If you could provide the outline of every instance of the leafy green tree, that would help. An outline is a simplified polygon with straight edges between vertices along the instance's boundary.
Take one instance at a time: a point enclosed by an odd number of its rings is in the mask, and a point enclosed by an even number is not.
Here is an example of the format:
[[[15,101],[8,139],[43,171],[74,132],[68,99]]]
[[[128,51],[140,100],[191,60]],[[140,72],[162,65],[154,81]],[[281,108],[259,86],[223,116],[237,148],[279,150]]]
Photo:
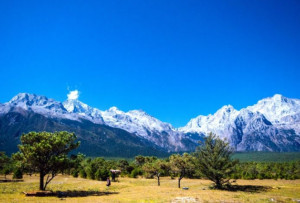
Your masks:
[[[160,177],[162,173],[164,173],[169,170],[169,166],[167,162],[157,159],[159,160],[157,160],[153,162],[147,162],[147,163],[143,165],[143,170],[148,174],[150,174],[150,176],[154,176],[156,177],[158,182],[158,186],[160,186]]]
[[[230,147],[228,143],[222,140],[212,133],[210,133],[205,139],[205,143],[197,149],[195,154],[197,159],[198,165],[202,174],[204,174],[207,178],[215,183],[215,187],[219,189],[224,188],[224,186],[229,184],[230,176],[234,172],[234,167],[237,162],[236,160],[232,161],[231,156],[233,152]]]
[[[45,190],[50,181],[57,175],[57,173],[62,171],[68,167],[69,159],[67,155],[71,150],[75,149],[79,146],[80,142],[75,142],[76,138],[75,134],[64,131],[60,132],[51,133],[47,132],[30,132],[21,136],[21,145],[18,145],[20,152],[13,155],[14,159],[19,161],[23,167],[30,171],[38,172],[40,175],[40,183],[39,190]],[[44,183],[44,177],[48,174],[46,181]]]
[[[6,152],[0,152],[0,173],[5,175],[5,179],[6,179],[6,175],[8,175],[11,171],[12,168],[11,163],[11,159],[4,153]]]
[[[9,158],[5,153],[5,152],[0,151],[0,170],[3,170],[6,164],[9,163]]]
[[[172,171],[179,176],[178,181],[178,188],[182,187],[180,185],[181,181],[185,175],[194,171],[195,167],[194,157],[187,153],[184,153],[182,156],[178,154],[171,155],[169,159],[170,161],[170,166]]]
[[[145,165],[144,164],[146,160],[144,156],[140,155],[139,155],[135,157],[135,163],[139,166]]]
[[[132,174],[130,173],[134,170],[134,166],[130,165],[128,161],[123,159],[122,159],[118,161],[117,166],[121,171],[121,172],[123,175],[127,175]]]

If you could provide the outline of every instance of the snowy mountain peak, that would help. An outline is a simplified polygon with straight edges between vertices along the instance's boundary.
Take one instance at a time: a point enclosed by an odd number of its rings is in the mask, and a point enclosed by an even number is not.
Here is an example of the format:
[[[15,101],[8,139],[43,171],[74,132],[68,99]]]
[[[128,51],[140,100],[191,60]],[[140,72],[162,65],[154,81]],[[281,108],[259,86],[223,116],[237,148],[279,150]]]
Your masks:
[[[215,113],[216,115],[220,115],[227,114],[229,114],[227,115],[235,113],[238,111],[231,105],[226,105],[224,106]]]
[[[9,103],[14,104],[23,103],[29,105],[38,104],[36,103],[41,103],[41,102],[43,103],[48,100],[48,98],[44,96],[38,96],[34,94],[24,93],[19,93],[10,100]]]
[[[105,111],[94,108],[78,100],[79,91],[71,91],[66,101],[62,103],[46,97],[33,94],[21,93],[12,98],[9,102],[0,105],[0,116],[11,111],[20,112],[26,110],[41,114],[47,117],[58,119],[67,119],[79,121],[88,120],[93,123],[106,125],[115,128],[119,128],[136,135],[153,143],[157,146],[170,150],[181,151],[186,149],[185,141],[196,144],[200,137],[212,132],[223,138],[228,140],[234,148],[241,151],[256,150],[278,151],[295,150],[299,150],[300,146],[300,100],[287,98],[279,94],[261,100],[256,104],[243,109],[239,111],[230,105],[225,105],[214,113],[206,116],[201,115],[190,120],[186,126],[178,129],[174,129],[171,124],[163,122],[148,114],[142,110],[132,110],[125,113],[114,106]]]
[[[214,114],[212,115],[204,116],[200,115],[195,118],[190,120],[187,125],[181,128],[179,128],[179,131],[196,133],[207,134],[210,132],[216,132],[215,129],[220,128],[230,129],[229,128],[229,124],[233,122],[234,118],[238,115],[239,112],[230,105],[225,105]]]
[[[44,108],[50,110],[59,111],[61,112],[66,110],[61,103],[56,101],[52,99],[48,99],[47,97],[43,96],[39,96],[34,94],[24,93],[20,93],[11,99],[8,103],[8,104],[24,108],[25,109],[32,108],[30,109],[39,108]]]
[[[116,113],[119,114],[124,113],[124,112],[120,110],[115,106],[110,107],[107,111],[112,113]]]
[[[147,116],[153,117],[151,116],[144,111],[142,110],[132,110],[127,112],[130,114],[134,115]]]
[[[262,113],[267,119],[275,124],[287,124],[288,118],[293,117],[300,115],[300,100],[298,99],[293,99],[287,98],[279,94],[276,94],[272,97],[266,98],[261,100],[256,104],[252,106],[247,107],[250,111],[257,112],[255,111]]]
[[[281,101],[284,99],[282,98],[286,98],[281,95],[282,94],[276,94],[271,98],[275,101]]]
[[[64,102],[63,103],[64,107],[69,111],[67,112],[80,113],[86,113],[84,112],[88,111],[92,109],[86,104],[76,99],[69,99]]]
[[[104,123],[101,111],[95,108],[91,107],[86,104],[82,102],[77,99],[70,99],[70,98],[64,102],[63,103],[64,107],[69,111],[67,112],[78,114],[82,117],[95,123],[102,124]]]

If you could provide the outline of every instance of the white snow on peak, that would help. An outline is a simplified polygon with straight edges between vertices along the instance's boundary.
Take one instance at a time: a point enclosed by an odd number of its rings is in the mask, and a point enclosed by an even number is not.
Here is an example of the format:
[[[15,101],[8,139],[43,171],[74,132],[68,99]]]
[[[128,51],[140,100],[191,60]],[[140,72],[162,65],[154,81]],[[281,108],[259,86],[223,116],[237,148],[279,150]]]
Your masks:
[[[247,134],[251,135],[262,131],[266,135],[272,135],[276,134],[274,129],[294,129],[297,135],[300,135],[300,99],[290,99],[278,94],[271,97],[260,100],[257,104],[250,106],[239,111],[230,105],[225,105],[213,114],[205,116],[201,115],[190,120],[187,125],[178,129],[174,129],[172,125],[161,121],[141,110],[133,110],[126,112],[120,110],[114,106],[104,111],[91,107],[84,103],[78,100],[79,92],[75,90],[68,93],[68,100],[62,103],[46,97],[33,94],[21,93],[12,98],[9,102],[0,105],[0,114],[6,113],[13,109],[20,108],[32,111],[53,118],[60,118],[80,121],[85,119],[97,124],[102,124],[117,128],[119,128],[146,139],[158,146],[174,151],[179,150],[184,150],[185,146],[182,141],[186,137],[185,133],[197,133],[203,135],[213,132],[222,138],[228,139],[242,150],[246,149],[247,144],[247,140],[241,141],[241,136]]]
[[[120,110],[114,106],[104,111],[89,106],[77,100],[68,100],[63,103],[66,109],[70,112],[79,114],[85,118],[95,123],[99,123],[107,125],[115,128],[119,128],[143,138],[152,142],[161,147],[165,147],[171,150],[184,150],[186,146],[180,141],[185,137],[181,132],[177,132],[170,124],[163,122],[149,115],[145,112],[141,110],[133,110],[126,112]]]
[[[19,93],[19,94],[15,96],[8,102],[4,104],[6,111],[7,112],[12,109],[20,108],[38,113],[43,115],[47,117],[56,118],[61,118],[74,120],[78,120],[78,116],[77,115],[69,114],[68,112],[62,104],[61,102],[58,102],[52,99],[48,99],[47,97],[33,94],[25,93]]]
[[[79,114],[92,121],[95,123],[102,123],[112,127],[120,128],[129,132],[146,138],[152,133],[156,133],[158,134],[164,131],[167,132],[172,131],[173,127],[169,124],[161,121],[149,115],[145,112],[141,110],[133,110],[126,112],[120,110],[114,106],[105,111],[100,110],[96,108],[91,107],[77,100],[71,99],[73,100],[68,100],[63,103],[64,107],[70,112]]]
[[[111,107],[106,111],[117,114],[121,114],[124,113],[124,112],[120,110],[115,106]]]
[[[99,124],[103,124],[104,122],[101,113],[101,111],[95,108],[93,108],[82,102],[76,99],[69,99],[64,102],[63,103],[64,107],[66,108],[68,112],[78,114],[82,117],[93,122]]]
[[[231,134],[235,127],[235,122],[237,118],[248,124],[251,119],[253,120],[254,118],[263,121],[266,125],[269,122],[277,127],[281,128],[290,129],[294,129],[296,133],[300,133],[300,99],[290,99],[283,96],[279,94],[276,94],[272,97],[267,98],[260,100],[257,104],[248,107],[239,111],[235,110],[231,105],[224,106],[220,109],[213,115],[203,116],[201,115],[189,121],[185,127],[179,128],[179,131],[186,132],[195,132],[205,134],[212,132],[225,137],[230,134]]]
[[[227,135],[232,129],[231,130],[231,125],[234,120],[238,114],[239,112],[230,105],[225,105],[227,106],[224,106],[220,109],[214,114],[213,115],[209,114],[208,116],[203,116],[201,115],[193,119],[192,118],[185,127],[179,128],[179,131],[185,132],[202,133],[206,134],[210,132],[213,132],[219,135],[223,135],[225,134]]]
[[[246,107],[251,111],[256,112],[256,111],[261,113],[270,121],[275,124],[286,124],[290,123],[288,117],[292,117],[298,115],[296,114],[300,114],[300,100],[298,99],[290,99],[283,96],[279,94],[276,94],[272,97],[266,98],[261,100],[256,104],[252,106]]]

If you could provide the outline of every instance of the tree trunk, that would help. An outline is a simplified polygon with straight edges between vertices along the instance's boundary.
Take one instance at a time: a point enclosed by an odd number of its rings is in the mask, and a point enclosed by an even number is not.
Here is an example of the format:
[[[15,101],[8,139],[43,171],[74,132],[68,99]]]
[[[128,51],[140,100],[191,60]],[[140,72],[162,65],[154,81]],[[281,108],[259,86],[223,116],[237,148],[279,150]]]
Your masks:
[[[216,188],[218,189],[222,189],[222,185],[220,180],[218,178],[216,181]]]
[[[180,186],[180,182],[183,177],[179,177],[178,182],[178,188],[182,187]]]
[[[39,189],[43,191],[44,189],[44,176],[45,176],[43,172],[41,170],[40,173],[40,185]]]
[[[157,176],[158,182],[158,186],[160,186],[160,178],[161,177]]]

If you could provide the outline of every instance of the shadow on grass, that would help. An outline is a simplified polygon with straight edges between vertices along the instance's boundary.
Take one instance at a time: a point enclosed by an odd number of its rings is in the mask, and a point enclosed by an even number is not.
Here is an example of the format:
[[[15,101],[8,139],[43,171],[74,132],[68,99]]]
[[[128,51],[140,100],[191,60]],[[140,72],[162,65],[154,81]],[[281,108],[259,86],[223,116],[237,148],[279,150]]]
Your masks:
[[[79,191],[76,190],[72,191],[59,191],[55,192],[55,196],[60,197],[78,197],[95,196],[102,196],[107,195],[118,194],[118,192],[111,192],[105,191],[107,192],[101,191]]]
[[[25,192],[23,193],[27,196],[35,196],[42,197],[55,196],[60,198],[67,197],[79,197],[96,196],[102,196],[107,195],[118,194],[118,192],[99,191],[92,191],[74,190],[69,190],[67,191],[54,191],[56,192],[49,191],[45,191],[27,192],[29,193]]]
[[[0,183],[5,182],[24,182],[24,180],[20,179],[11,180],[9,179],[3,179],[5,180],[0,180]]]
[[[273,188],[272,187],[266,186],[249,185],[232,185],[226,190],[231,191],[237,192],[239,191],[255,193],[266,192]]]

